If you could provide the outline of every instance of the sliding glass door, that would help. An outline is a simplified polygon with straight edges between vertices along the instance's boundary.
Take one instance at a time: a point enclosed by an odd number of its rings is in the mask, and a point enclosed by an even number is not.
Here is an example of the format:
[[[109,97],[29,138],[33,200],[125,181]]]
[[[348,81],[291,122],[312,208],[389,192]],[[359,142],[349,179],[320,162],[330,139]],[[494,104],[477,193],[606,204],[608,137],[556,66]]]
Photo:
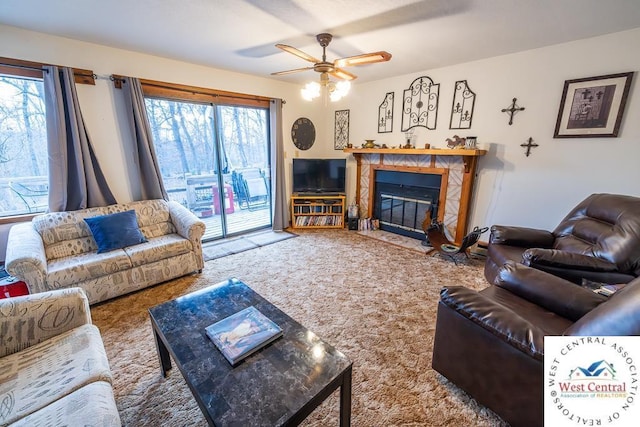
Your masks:
[[[175,200],[187,207],[205,222],[207,229],[203,240],[212,240],[271,226],[271,207],[268,110],[264,108],[218,105],[153,98],[146,98],[146,106],[162,177],[170,199]]]

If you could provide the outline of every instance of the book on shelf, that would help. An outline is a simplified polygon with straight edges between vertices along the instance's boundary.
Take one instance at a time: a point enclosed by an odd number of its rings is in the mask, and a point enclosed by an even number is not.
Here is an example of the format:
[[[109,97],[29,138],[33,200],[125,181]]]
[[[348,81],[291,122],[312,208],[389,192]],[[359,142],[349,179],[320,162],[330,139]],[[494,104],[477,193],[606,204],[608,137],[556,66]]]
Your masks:
[[[297,226],[337,226],[342,225],[343,221],[343,217],[340,215],[321,215],[317,216],[311,215],[306,216],[299,216],[295,218],[295,222]]]
[[[282,329],[253,306],[250,306],[211,325],[205,328],[207,335],[233,367],[242,360],[275,340],[283,335]]]

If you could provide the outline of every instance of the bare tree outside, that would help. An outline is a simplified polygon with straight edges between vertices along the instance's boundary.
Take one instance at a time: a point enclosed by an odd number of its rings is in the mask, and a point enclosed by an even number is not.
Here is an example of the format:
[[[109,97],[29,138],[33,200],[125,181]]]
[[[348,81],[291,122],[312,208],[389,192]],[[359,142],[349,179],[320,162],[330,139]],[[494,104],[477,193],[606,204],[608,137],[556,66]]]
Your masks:
[[[271,224],[270,170],[268,124],[268,109],[238,106],[226,106],[148,98],[146,104],[152,134],[162,176],[170,198],[182,203],[201,217],[253,212],[252,218],[221,221],[227,229],[223,234],[240,232],[245,229],[261,228]],[[48,177],[47,139],[43,81],[39,79],[18,76],[0,75],[0,217],[42,212],[46,212],[49,188]]]
[[[20,77],[0,76],[0,216],[7,216],[38,212],[44,212],[47,208],[48,186],[48,174],[45,109],[44,102],[44,88],[41,80]]]
[[[170,198],[183,204],[201,217],[215,216],[223,214],[220,201],[216,200],[225,191],[225,214],[229,215],[247,210],[255,211],[263,208],[264,214],[256,224],[260,226],[270,225],[270,198],[269,183],[270,171],[268,133],[268,110],[264,108],[225,106],[151,98],[146,98],[146,105],[157,156],[164,183]],[[233,229],[234,221],[227,221],[229,228]],[[252,227],[253,222],[246,222],[245,227]]]

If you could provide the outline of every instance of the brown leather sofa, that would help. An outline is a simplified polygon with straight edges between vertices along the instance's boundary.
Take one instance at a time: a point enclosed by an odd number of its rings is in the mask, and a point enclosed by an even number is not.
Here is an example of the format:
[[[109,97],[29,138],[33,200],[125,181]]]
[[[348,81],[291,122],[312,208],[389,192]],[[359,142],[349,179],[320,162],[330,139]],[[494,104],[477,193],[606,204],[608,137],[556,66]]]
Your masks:
[[[460,286],[443,288],[438,309],[432,367],[475,399],[495,412],[513,426],[543,426],[543,364],[545,335],[597,336],[602,335],[640,335],[640,278],[634,280],[608,298],[556,276],[516,263],[507,263],[496,273],[496,284],[479,292]]]
[[[583,278],[593,281],[608,283],[626,283],[640,275],[640,198],[625,195],[605,194],[592,194],[575,207],[552,232],[544,230],[512,226],[494,225],[491,229],[485,267],[485,276],[490,283],[494,283],[500,267],[508,261],[513,261],[548,272],[581,285]]]

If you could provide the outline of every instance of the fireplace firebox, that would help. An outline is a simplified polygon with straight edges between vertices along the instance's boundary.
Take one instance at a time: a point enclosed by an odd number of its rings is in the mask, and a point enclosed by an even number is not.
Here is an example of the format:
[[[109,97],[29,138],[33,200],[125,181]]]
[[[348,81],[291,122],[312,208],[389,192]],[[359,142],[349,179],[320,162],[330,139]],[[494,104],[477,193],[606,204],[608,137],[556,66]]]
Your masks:
[[[438,218],[438,204],[440,193],[441,175],[380,170],[375,175],[375,185],[374,216],[379,219],[380,229],[418,239],[425,240],[424,225],[430,223],[432,218]]]
[[[461,242],[467,231],[467,222],[473,194],[473,186],[479,158],[487,154],[487,150],[477,149],[461,149],[413,148],[409,149],[395,148],[345,148],[344,152],[353,154],[356,161],[356,199],[359,205],[361,218],[376,217],[374,206],[376,199],[376,176],[382,171],[405,172],[418,175],[420,182],[426,175],[433,174],[435,180],[440,182],[439,196],[431,195],[430,199],[437,202],[437,209],[432,209],[431,216],[444,224],[457,244]],[[421,197],[407,196],[405,197],[421,200]],[[407,182],[401,185],[414,186]]]

